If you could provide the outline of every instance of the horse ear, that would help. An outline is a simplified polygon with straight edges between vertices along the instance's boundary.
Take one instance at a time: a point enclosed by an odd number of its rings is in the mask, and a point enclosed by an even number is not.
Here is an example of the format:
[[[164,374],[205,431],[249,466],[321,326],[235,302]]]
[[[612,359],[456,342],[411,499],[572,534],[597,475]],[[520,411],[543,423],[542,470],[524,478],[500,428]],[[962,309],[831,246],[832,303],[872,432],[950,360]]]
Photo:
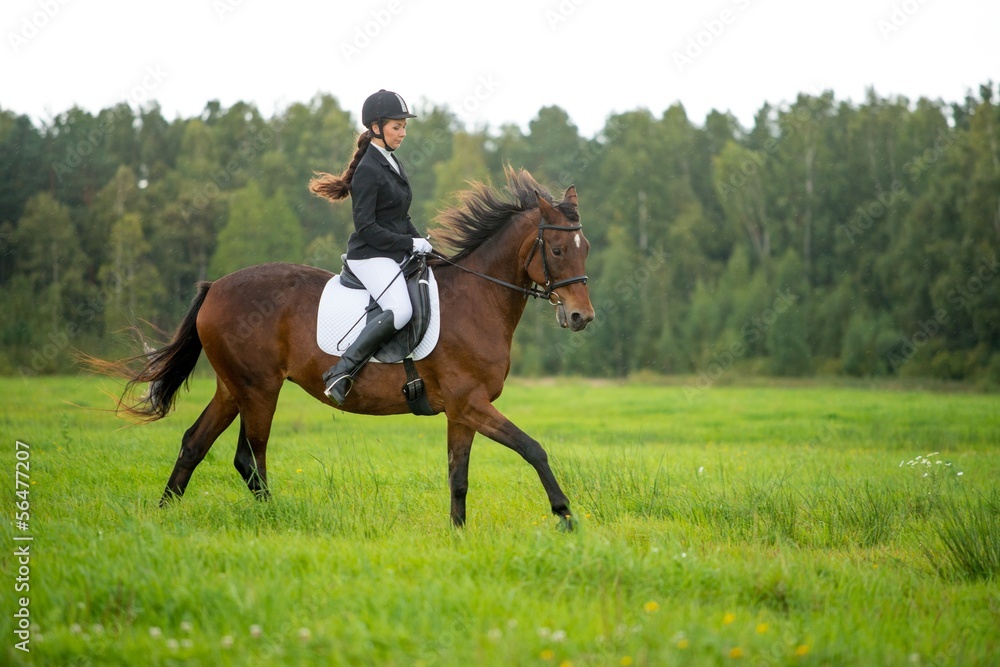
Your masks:
[[[574,185],[570,185],[565,192],[563,196],[563,202],[571,205],[577,208],[578,202],[577,193]]]
[[[545,217],[550,218],[555,215],[555,211],[551,204],[536,191],[535,192],[541,214]]]

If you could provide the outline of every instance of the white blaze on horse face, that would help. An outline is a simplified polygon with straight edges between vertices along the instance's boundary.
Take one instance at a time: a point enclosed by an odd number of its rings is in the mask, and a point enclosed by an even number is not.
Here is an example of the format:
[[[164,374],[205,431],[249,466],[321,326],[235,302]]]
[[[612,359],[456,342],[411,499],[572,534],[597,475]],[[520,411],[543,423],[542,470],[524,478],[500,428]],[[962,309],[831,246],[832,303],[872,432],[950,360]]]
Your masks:
[[[574,236],[574,241],[576,248],[580,248],[581,244],[581,240],[580,235],[579,233],[575,233]]]

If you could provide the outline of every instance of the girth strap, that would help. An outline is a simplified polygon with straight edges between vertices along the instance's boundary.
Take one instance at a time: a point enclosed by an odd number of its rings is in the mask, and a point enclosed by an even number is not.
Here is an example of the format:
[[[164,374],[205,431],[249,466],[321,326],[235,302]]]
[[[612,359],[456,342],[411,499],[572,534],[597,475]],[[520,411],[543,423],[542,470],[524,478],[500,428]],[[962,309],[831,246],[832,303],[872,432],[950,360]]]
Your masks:
[[[437,414],[430,405],[425,392],[424,381],[419,376],[417,372],[412,358],[408,357],[403,360],[407,381],[401,390],[404,395],[411,412],[416,415],[423,416],[431,416]]]

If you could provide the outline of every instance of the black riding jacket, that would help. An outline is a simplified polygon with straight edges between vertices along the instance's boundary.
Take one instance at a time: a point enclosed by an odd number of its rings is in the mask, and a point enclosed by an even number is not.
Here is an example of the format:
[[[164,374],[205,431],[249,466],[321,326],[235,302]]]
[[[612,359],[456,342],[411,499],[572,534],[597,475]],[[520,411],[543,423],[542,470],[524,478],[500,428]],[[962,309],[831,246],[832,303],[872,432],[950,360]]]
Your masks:
[[[375,145],[370,145],[358,165],[351,181],[351,193],[355,230],[348,239],[347,259],[366,259],[376,257],[388,257],[399,262],[412,251],[413,239],[420,236],[412,223],[408,211],[412,198],[412,191],[401,164],[397,161],[400,171],[398,175]]]

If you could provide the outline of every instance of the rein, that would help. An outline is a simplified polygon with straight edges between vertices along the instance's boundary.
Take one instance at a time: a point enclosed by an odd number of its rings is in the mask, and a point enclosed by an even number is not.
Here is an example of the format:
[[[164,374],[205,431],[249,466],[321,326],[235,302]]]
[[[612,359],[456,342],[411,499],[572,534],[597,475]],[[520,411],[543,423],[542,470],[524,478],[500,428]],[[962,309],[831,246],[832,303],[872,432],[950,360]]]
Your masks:
[[[533,287],[525,288],[463,266],[436,252],[432,252],[432,256],[439,260],[456,267],[464,271],[523,294],[525,298],[529,297],[545,299],[555,306],[561,305],[561,301],[555,290],[561,287],[576,283],[588,284],[588,275],[582,275],[558,281],[553,284],[550,275],[544,247],[545,243],[543,235],[545,229],[559,230],[570,232],[582,229],[582,225],[563,226],[540,223],[538,227],[538,234],[525,262],[525,272],[537,249],[541,253],[543,270],[545,281],[544,289]],[[551,300],[554,295],[556,300]]]

